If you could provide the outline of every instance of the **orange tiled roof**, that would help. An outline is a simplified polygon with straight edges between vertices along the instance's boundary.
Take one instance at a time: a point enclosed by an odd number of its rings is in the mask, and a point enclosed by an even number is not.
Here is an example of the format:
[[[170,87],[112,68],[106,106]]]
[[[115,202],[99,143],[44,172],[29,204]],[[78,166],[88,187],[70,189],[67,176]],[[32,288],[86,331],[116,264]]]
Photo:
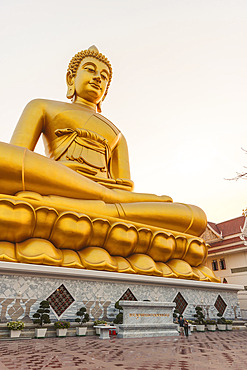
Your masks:
[[[241,216],[236,218],[222,222],[217,224],[212,222],[208,222],[209,226],[216,232],[222,236],[221,240],[219,239],[213,242],[209,242],[211,247],[209,250],[209,254],[212,254],[216,252],[225,251],[230,249],[234,249],[245,246],[244,241],[240,237],[240,235],[236,236],[234,235],[242,233],[241,227],[243,228],[245,221],[245,216]],[[237,244],[238,245],[229,245],[232,244]]]
[[[218,227],[216,223],[210,222],[208,220],[208,225],[216,232],[219,234],[221,234],[221,232]]]
[[[209,222],[209,225],[216,231],[224,237],[235,234],[240,233],[241,233],[241,227],[245,226],[244,225],[245,220],[245,216],[242,216],[229,220],[216,224]]]

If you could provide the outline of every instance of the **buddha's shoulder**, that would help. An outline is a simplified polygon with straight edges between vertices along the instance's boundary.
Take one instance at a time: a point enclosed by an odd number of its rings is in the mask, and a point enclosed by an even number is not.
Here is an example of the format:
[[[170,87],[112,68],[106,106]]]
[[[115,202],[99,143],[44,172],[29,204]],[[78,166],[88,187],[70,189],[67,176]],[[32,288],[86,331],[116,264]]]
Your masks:
[[[88,116],[93,116],[97,119],[101,120],[102,121],[110,127],[117,133],[120,133],[120,130],[108,119],[102,115],[89,108],[86,106],[77,104],[73,104],[65,102],[45,99],[38,98],[30,101],[27,106],[33,107],[34,109],[39,108],[45,109],[43,110],[47,112],[51,112],[53,111],[56,115],[66,111],[69,115],[69,111],[78,113],[83,112],[87,113]]]
[[[59,101],[52,100],[46,99],[38,98],[30,101],[27,105],[28,107],[39,108],[37,107],[43,108],[47,110],[55,109],[58,110],[62,110],[69,109],[71,105],[70,103]]]
[[[88,126],[93,126],[99,127],[97,121],[101,120],[101,124],[109,129],[116,135],[122,134],[120,130],[107,118],[84,105],[75,104],[59,101],[44,99],[33,99],[28,103],[27,107],[32,110],[36,110],[38,109],[43,111],[45,115],[47,115],[52,122],[55,119],[60,120],[64,118],[69,119],[67,118],[73,119],[79,122],[86,120]]]

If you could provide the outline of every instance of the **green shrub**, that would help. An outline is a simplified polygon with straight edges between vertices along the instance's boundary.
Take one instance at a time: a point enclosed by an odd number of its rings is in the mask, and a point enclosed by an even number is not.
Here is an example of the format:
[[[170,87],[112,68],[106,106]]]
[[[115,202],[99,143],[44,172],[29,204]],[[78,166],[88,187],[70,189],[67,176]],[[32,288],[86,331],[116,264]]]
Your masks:
[[[195,322],[192,320],[187,320],[188,323],[193,325]]]
[[[195,319],[195,323],[198,325],[205,325],[205,319],[202,308],[200,306],[196,306],[196,309],[195,307],[196,314],[194,314]]]
[[[100,325],[104,325],[108,323],[107,322],[103,320],[95,320],[94,322],[94,326]]]
[[[80,326],[82,326],[82,324],[88,322],[89,320],[89,315],[90,314],[86,313],[86,309],[85,307],[81,307],[79,311],[75,314],[78,316],[80,316],[74,320],[79,323],[80,323]]]
[[[226,320],[226,324],[231,325],[232,325],[233,321],[231,320]]]
[[[35,324],[39,324],[42,328],[43,324],[47,324],[51,322],[50,319],[49,315],[50,311],[50,306],[49,302],[44,300],[40,303],[40,307],[39,308],[33,316],[33,323]]]
[[[226,320],[221,313],[219,313],[216,315],[220,318],[218,319],[217,320],[218,325],[219,324],[224,324],[222,325],[226,324]]]
[[[123,322],[123,310],[122,306],[119,305],[119,301],[118,300],[115,304],[115,308],[119,310],[119,312],[113,322],[116,324],[122,324]]]
[[[23,330],[25,325],[24,322],[20,321],[12,321],[7,323],[7,328],[10,330]]]
[[[58,321],[54,323],[55,329],[65,329],[70,327],[70,322],[66,321]]]

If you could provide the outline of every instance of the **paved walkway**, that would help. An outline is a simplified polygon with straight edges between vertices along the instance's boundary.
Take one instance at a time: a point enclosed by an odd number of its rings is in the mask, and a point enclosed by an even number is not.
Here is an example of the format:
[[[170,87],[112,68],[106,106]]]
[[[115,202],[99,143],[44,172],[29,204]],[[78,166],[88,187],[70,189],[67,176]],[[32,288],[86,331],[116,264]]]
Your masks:
[[[234,369],[238,370],[247,369],[247,331],[195,333],[187,339],[183,337],[167,337],[132,339],[121,339],[101,340],[97,337],[76,337],[5,341],[0,341],[0,370],[21,370],[62,369],[74,370],[105,369],[129,370],[134,369],[143,370],[156,369],[207,370]]]

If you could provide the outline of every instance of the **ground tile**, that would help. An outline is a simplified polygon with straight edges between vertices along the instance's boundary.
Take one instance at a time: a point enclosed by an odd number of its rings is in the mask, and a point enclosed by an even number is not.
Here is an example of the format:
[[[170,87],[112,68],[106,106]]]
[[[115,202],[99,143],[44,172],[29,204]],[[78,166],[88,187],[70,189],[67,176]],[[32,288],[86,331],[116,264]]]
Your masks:
[[[247,368],[247,331],[241,332],[218,332],[194,333],[189,338],[181,337],[140,338],[136,339],[120,339],[114,338],[102,341],[97,337],[69,337],[60,339],[54,338],[15,341],[2,341],[0,347],[0,370],[50,370],[54,369],[71,370],[114,370],[118,369],[129,370],[175,369],[182,370],[217,370],[226,369],[241,370]]]

